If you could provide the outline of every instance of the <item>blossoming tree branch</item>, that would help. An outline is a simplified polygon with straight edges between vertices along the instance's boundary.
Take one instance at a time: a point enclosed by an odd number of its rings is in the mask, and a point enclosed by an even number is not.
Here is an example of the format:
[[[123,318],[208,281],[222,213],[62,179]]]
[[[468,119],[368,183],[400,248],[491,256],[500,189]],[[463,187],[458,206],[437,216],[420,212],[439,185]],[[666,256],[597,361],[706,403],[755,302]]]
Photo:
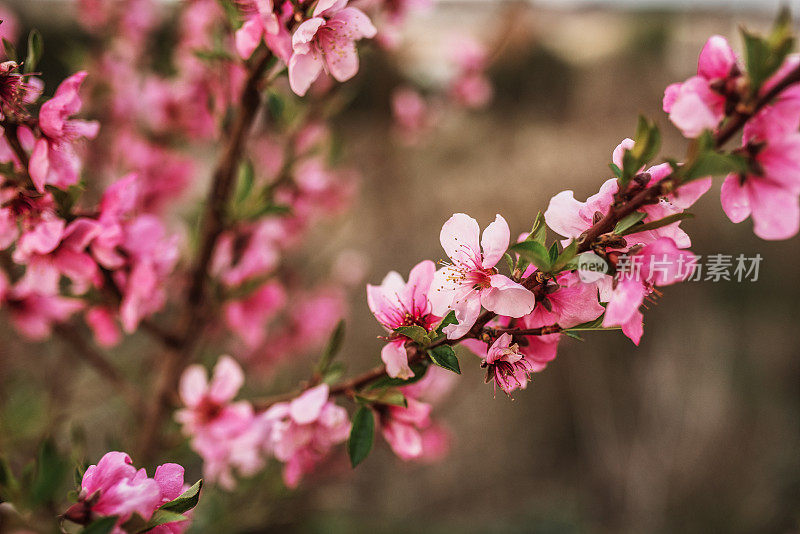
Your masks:
[[[5,60],[0,66],[0,306],[13,328],[30,341],[57,339],[126,401],[140,430],[125,444],[143,464],[169,457],[181,433],[202,461],[203,481],[190,485],[178,463],[163,463],[149,475],[123,451],[77,460],[75,491],[61,494],[71,463],[55,441],[47,439],[30,467],[0,461],[1,515],[21,528],[93,533],[182,532],[190,525],[204,485],[230,490],[274,459],[282,465],[283,482],[292,489],[324,462],[346,454],[354,468],[370,454],[377,433],[401,460],[437,460],[447,451],[447,431],[431,416],[436,402],[446,394],[463,365],[481,365],[494,396],[519,394],[556,356],[559,343],[584,331],[619,330],[637,345],[643,334],[643,303],[661,295],[661,288],[688,279],[697,260],[682,224],[690,208],[720,177],[722,208],[734,224],[750,218],[756,235],[769,241],[792,238],[800,228],[800,55],[794,54],[789,15],[784,12],[766,38],[743,30],[743,59],[722,36],[712,36],[700,51],[696,76],[665,88],[663,109],[688,142],[682,158],[659,157],[660,135],[654,121],[641,117],[634,133],[613,150],[606,181],[584,202],[568,190],[555,195],[526,232],[514,237],[501,214],[484,224],[461,212],[445,220],[438,238],[448,259],[440,264],[425,259],[410,269],[407,279],[392,270],[379,285],[366,285],[366,301],[382,331],[381,365],[346,378],[338,353],[344,335],[344,276],[332,275],[322,283],[301,279],[281,264],[319,219],[344,210],[355,188],[354,170],[341,166],[329,126],[350,96],[346,89],[359,70],[359,49],[374,41],[373,51],[386,57],[403,52],[402,23],[417,2],[222,0],[194,0],[173,8],[145,0],[82,0],[78,15],[93,49],[82,68],[50,91],[36,67],[45,52],[42,36],[34,30],[21,43],[12,13],[1,15]],[[442,84],[416,89],[410,77],[395,89],[391,103],[399,140],[418,141],[442,113],[483,106],[491,97],[488,48],[470,37],[454,36],[449,47],[450,77]],[[303,382],[283,393],[236,400],[257,352],[275,360],[313,353],[320,357]],[[141,376],[129,377],[108,353],[139,330],[149,337],[154,356]],[[173,15],[177,35],[166,66],[154,67],[143,44]],[[222,346],[234,348],[208,371],[199,361],[203,351]],[[215,154],[207,184],[200,177],[197,153]],[[198,203],[197,215],[176,218],[176,206],[188,199]],[[191,198],[201,185],[206,196]]]

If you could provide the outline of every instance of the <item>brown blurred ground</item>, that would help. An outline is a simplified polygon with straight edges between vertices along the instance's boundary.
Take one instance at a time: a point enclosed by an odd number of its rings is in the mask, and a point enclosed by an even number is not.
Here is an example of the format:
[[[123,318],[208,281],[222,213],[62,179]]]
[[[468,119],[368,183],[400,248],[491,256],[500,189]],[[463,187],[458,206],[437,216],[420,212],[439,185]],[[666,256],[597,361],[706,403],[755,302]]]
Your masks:
[[[238,497],[250,501],[240,516],[257,532],[542,532],[797,532],[800,515],[800,280],[800,238],[773,244],[754,238],[750,222],[732,226],[719,208],[718,184],[693,210],[698,218],[684,223],[697,254],[760,254],[765,257],[758,283],[690,283],[666,289],[664,298],[646,314],[645,336],[638,350],[619,333],[590,333],[584,342],[563,340],[559,357],[513,402],[485,387],[476,359],[462,355],[463,377],[450,399],[435,411],[451,429],[454,439],[451,457],[433,466],[404,465],[381,446],[352,476],[336,466],[293,496],[261,481]],[[368,65],[357,82],[372,88],[337,127],[351,139],[346,154],[363,172],[361,195],[349,216],[319,230],[316,242],[322,255],[345,247],[363,252],[370,260],[368,282],[377,283],[390,268],[405,273],[421,258],[441,259],[438,230],[448,215],[463,210],[485,224],[499,211],[508,219],[514,233],[524,231],[553,194],[568,188],[584,199],[607,177],[611,150],[633,131],[638,112],[656,118],[666,134],[664,155],[681,156],[683,145],[659,108],[664,86],[692,74],[696,55],[706,37],[718,31],[735,39],[737,22],[762,28],[769,20],[744,13],[667,14],[602,11],[561,12],[526,9],[515,12],[516,27],[493,70],[497,93],[495,103],[482,113],[448,118],[442,128],[415,148],[400,147],[389,133],[386,73]],[[380,329],[369,314],[362,289],[356,287],[344,354],[354,372],[373,364],[378,357]],[[506,7],[460,7],[446,5],[420,25],[465,23],[491,37]],[[112,443],[125,432],[103,404],[104,392],[89,388],[81,398],[97,402],[84,416],[88,437]],[[18,359],[60,361],[52,348],[27,349],[10,340],[2,352]],[[22,387],[9,409],[32,409]],[[58,370],[19,370],[21,380]],[[138,357],[135,345],[127,356]]]

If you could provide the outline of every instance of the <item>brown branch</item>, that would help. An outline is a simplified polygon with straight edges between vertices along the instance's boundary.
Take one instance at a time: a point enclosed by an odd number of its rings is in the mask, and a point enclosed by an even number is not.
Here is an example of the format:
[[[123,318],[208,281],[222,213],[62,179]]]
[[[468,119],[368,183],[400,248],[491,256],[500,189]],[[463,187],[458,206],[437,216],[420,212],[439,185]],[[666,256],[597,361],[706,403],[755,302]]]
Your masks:
[[[160,440],[161,425],[171,406],[181,373],[191,357],[200,339],[205,317],[205,304],[210,263],[219,237],[225,228],[228,204],[234,188],[239,165],[246,143],[247,138],[261,104],[261,98],[259,84],[270,63],[272,56],[267,50],[261,50],[249,63],[248,76],[244,84],[238,109],[232,124],[227,142],[216,166],[201,222],[199,251],[190,273],[190,279],[186,299],[186,310],[179,330],[180,334],[176,348],[166,354],[152,401],[147,411],[141,435],[141,453],[144,458],[151,458]]]
[[[779,82],[771,89],[759,98],[750,106],[744,106],[742,110],[737,110],[725,124],[725,126],[718,131],[715,137],[715,144],[716,148],[720,148],[732,138],[745,124],[750,118],[776,98],[783,91],[791,85],[800,82],[800,65],[791,71]]]
[[[643,206],[654,202],[680,185],[673,173],[654,185],[630,193],[630,198],[620,201],[579,238],[578,253],[585,252],[592,249],[600,236],[612,231],[619,221]],[[720,148],[742,128],[750,118],[776,98],[781,92],[791,85],[800,82],[800,67],[799,65],[769,91],[759,98],[746,110],[736,111],[715,136],[715,147]],[[360,375],[332,386],[330,390],[331,395],[347,394],[364,387],[386,375],[386,366],[378,366]],[[443,344],[455,345],[468,338],[479,338],[486,324],[497,316],[494,312],[484,311],[468,333],[460,338],[453,340],[444,340],[434,343],[431,347]],[[508,328],[490,328],[495,332],[506,332],[521,336],[532,335],[548,335],[564,331],[558,324],[537,328],[528,329]],[[547,276],[538,272],[522,281],[522,284],[537,295],[537,299],[541,299]],[[276,403],[290,400],[301,394],[305,388],[266,398],[253,403],[259,409],[264,409]],[[416,363],[427,358],[426,353],[412,344],[407,347],[409,363]]]

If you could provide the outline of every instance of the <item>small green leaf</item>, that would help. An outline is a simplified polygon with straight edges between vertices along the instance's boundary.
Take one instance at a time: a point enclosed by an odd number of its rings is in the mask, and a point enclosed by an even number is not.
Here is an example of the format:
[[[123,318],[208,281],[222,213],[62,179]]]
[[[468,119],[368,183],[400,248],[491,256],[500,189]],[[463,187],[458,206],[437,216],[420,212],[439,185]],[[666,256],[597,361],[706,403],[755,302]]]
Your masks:
[[[515,264],[514,260],[509,253],[504,253],[504,258],[506,262],[509,272],[513,272],[515,268]]]
[[[428,350],[427,352],[433,362],[439,366],[458,374],[461,373],[457,357],[452,347],[448,345],[441,345]]]
[[[252,191],[255,179],[255,174],[253,165],[250,160],[245,160],[240,163],[238,171],[237,185],[236,202],[240,203],[244,201],[248,198]]]
[[[109,516],[98,519],[80,530],[80,534],[108,534],[114,530],[118,517],[116,516]]]
[[[537,242],[544,246],[545,242],[546,242],[547,228],[544,216],[542,212],[538,212],[534,224],[530,233],[526,240]]]
[[[393,378],[385,375],[371,383],[368,388],[370,390],[374,390],[387,387],[402,386],[408,385],[416,382],[422,379],[425,375],[428,369],[427,363],[417,363],[409,365],[414,374],[414,376],[408,379]]]
[[[41,444],[36,464],[36,472],[33,485],[31,492],[31,496],[34,502],[38,503],[51,502],[62,489],[61,485],[67,473],[67,462],[59,455],[54,443],[51,439],[47,439]]]
[[[429,343],[430,339],[427,337],[428,333],[424,328],[418,325],[411,325],[397,328],[393,332],[407,337],[419,345],[424,345]]]
[[[556,240],[551,246],[549,250],[549,257],[551,264],[555,263],[558,257],[559,253],[558,243]]]
[[[622,170],[615,164],[610,162],[609,166],[613,173],[616,178],[621,178],[623,174]]]
[[[18,62],[18,58],[16,48],[14,44],[10,41],[4,38],[2,40],[5,54],[10,61]]]
[[[793,48],[793,38],[791,30],[791,18],[786,11],[782,11],[778,18],[770,35],[767,40],[742,28],[742,35],[744,43],[747,72],[750,78],[751,93],[756,94],[766,80],[770,78],[779,68]]]
[[[367,393],[363,393],[355,395],[356,400],[365,404],[380,404],[407,407],[408,403],[403,393],[395,389],[391,389],[387,388],[382,390],[371,390]]]
[[[632,226],[639,222],[646,217],[645,213],[636,211],[630,214],[625,217],[618,222],[615,227],[613,233],[618,235],[622,235],[621,232],[623,232]]]
[[[197,504],[199,500],[201,490],[203,483],[203,479],[199,480],[177,498],[162,505],[159,509],[180,514],[188,511],[194,508]]]
[[[551,264],[548,250],[542,244],[537,241],[522,241],[524,242],[517,243],[510,247],[511,250],[532,263],[541,271],[549,271]]]
[[[352,467],[354,468],[364,460],[370,454],[374,439],[374,430],[375,426],[374,415],[371,409],[366,406],[360,406],[352,418],[352,425],[347,447]]]
[[[693,163],[682,173],[684,183],[692,180],[714,176],[724,176],[731,173],[745,173],[749,170],[746,158],[737,154],[725,154],[711,150],[707,150],[699,154]]]
[[[445,327],[454,324],[458,324],[458,320],[456,318],[454,310],[450,310],[447,314],[437,326],[435,330],[436,334],[436,337],[443,335],[442,332]]]
[[[325,374],[338,353],[341,349],[343,342],[345,330],[345,322],[342,318],[337,325],[329,338],[328,343],[317,365],[316,370],[319,374]]]
[[[160,525],[170,523],[186,521],[188,519],[185,515],[171,511],[162,509],[158,509],[147,523],[143,530],[137,531],[143,533],[151,530]]]
[[[558,258],[554,263],[551,269],[552,272],[558,272],[564,268],[575,256],[577,252],[578,246],[577,240],[573,240],[561,253]]]
[[[34,29],[29,33],[28,40],[28,46],[26,59],[24,65],[24,72],[29,73],[34,72],[43,54],[44,46],[42,37],[38,30]]]
[[[693,213],[683,212],[668,216],[658,220],[642,224],[635,225],[618,234],[618,235],[623,236],[640,232],[653,230],[676,222],[694,217]]]

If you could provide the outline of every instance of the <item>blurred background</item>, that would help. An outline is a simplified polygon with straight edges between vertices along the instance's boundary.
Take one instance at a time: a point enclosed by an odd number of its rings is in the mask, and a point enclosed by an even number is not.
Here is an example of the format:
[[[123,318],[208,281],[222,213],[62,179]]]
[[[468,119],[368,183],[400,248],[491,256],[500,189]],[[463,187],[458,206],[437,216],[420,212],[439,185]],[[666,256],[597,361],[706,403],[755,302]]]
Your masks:
[[[733,226],[719,207],[719,183],[693,208],[696,218],[683,223],[697,254],[763,255],[758,282],[693,282],[670,287],[645,316],[645,335],[638,349],[618,332],[588,333],[584,341],[562,340],[558,358],[512,401],[484,384],[478,359],[465,352],[460,359],[464,374],[453,393],[435,411],[454,437],[449,457],[433,465],[405,464],[382,445],[353,473],[343,458],[311,478],[295,493],[282,489],[275,465],[231,495],[212,491],[197,512],[197,531],[228,532],[214,519],[223,506],[231,506],[247,532],[493,533],[642,532],[800,532],[800,241],[766,242],[754,237],[750,221]],[[389,94],[397,74],[369,55],[356,81],[358,96],[335,126],[347,143],[343,153],[362,173],[359,194],[351,212],[321,227],[297,261],[311,271],[329,272],[330,259],[343,249],[355,252],[366,264],[365,282],[378,283],[392,268],[404,274],[419,260],[443,258],[437,237],[442,223],[454,212],[467,212],[484,225],[500,212],[517,234],[525,230],[554,193],[571,188],[579,200],[593,193],[608,176],[611,151],[623,137],[632,136],[639,112],[657,120],[665,137],[663,155],[681,157],[686,146],[660,109],[664,86],[694,74],[697,54],[709,35],[725,34],[739,51],[738,24],[765,30],[775,14],[779,1],[617,1],[548,0],[529,4],[469,1],[441,2],[411,22],[412,38],[423,44],[439,29],[464,28],[488,44],[494,59],[490,71],[495,93],[493,102],[481,112],[447,117],[437,130],[409,147],[392,136]],[[26,345],[3,323],[0,345],[1,446],[10,448],[32,439],[65,414],[78,409],[82,420],[70,423],[92,457],[132,431],[106,400],[110,392],[87,371],[68,384],[58,378],[68,363],[53,345]],[[47,46],[41,69],[56,80],[71,70],[72,52],[81,45],[66,3],[40,0],[9,2],[25,26],[41,29]],[[371,367],[379,356],[381,330],[368,311],[361,285],[350,291],[351,311],[344,355],[352,373]],[[307,368],[288,361],[262,377],[277,390]],[[143,350],[135,337],[119,351],[119,365],[130,366]],[[187,448],[181,454],[198,475],[198,461]],[[34,381],[48,385],[48,395],[30,388]]]

